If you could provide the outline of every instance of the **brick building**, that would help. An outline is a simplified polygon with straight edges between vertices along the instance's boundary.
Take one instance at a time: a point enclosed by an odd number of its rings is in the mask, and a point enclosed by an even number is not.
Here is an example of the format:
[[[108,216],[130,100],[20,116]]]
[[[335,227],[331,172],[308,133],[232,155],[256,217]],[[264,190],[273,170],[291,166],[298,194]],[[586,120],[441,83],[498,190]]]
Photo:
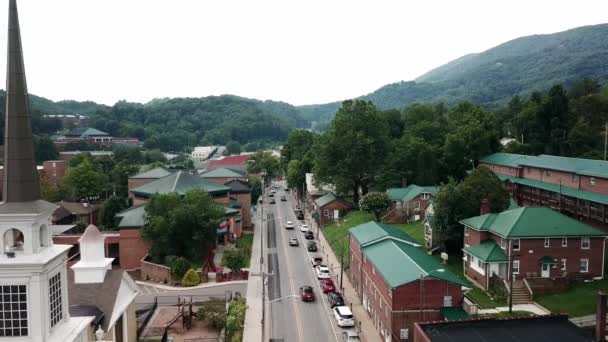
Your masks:
[[[246,172],[236,169],[232,169],[228,167],[223,167],[202,173],[200,176],[201,177],[220,184],[225,184],[230,181],[234,180],[238,180],[242,181],[247,182],[247,177]]]
[[[232,180],[225,183],[224,185],[230,188],[229,194],[231,198],[238,202],[242,217],[242,228],[245,230],[251,230],[252,225],[251,212],[251,207],[252,199],[251,194],[252,190],[249,186],[248,183],[241,180]],[[240,234],[237,235],[240,237]]]
[[[420,186],[413,184],[406,187],[398,188],[391,188],[386,191],[392,203],[388,213],[384,218],[386,222],[397,223],[403,223],[412,220],[416,220],[424,219],[425,212],[424,211],[427,205],[437,193],[440,187],[432,186]]]
[[[344,216],[347,211],[351,209],[351,205],[340,199],[332,192],[328,192],[327,194],[319,198],[314,201],[314,209],[318,214],[320,224],[323,225],[333,222],[336,218],[340,218]]]
[[[608,162],[604,161],[562,157],[547,155],[531,156],[503,153],[495,153],[480,160],[479,165],[493,171],[503,181],[517,203],[521,206],[543,206],[551,208],[607,231],[608,227]]]
[[[238,170],[246,173],[248,160],[252,157],[252,154],[242,154],[240,155],[224,156],[217,158],[211,159],[207,161],[207,170],[213,170],[221,168],[229,168],[233,170]]]
[[[462,220],[464,228],[464,274],[482,288],[487,289],[492,275],[496,275],[501,279],[509,281],[512,272],[514,281],[518,282],[525,278],[554,278],[562,277],[585,278],[603,277],[605,244],[607,234],[595,228],[545,207],[523,207],[496,214],[490,213]],[[509,265],[510,258],[514,259],[511,273]]]
[[[62,160],[52,160],[48,161],[43,161],[43,173],[45,178],[51,185],[55,186],[59,186],[63,184],[63,179],[65,178],[68,165],[66,161]]]
[[[89,127],[78,127],[59,137],[53,142],[59,151],[65,150],[66,146],[71,143],[78,143],[83,142],[99,146],[110,147],[115,144],[124,145],[141,146],[144,144],[139,139],[126,137],[127,138],[121,138],[113,137],[108,133]]]
[[[409,336],[416,322],[442,319],[445,315],[441,312],[448,309],[462,310],[463,288],[467,283],[441,265],[438,261],[421,249],[418,243],[399,229],[372,221],[349,229],[351,262],[350,260],[349,276],[382,341],[400,341],[403,335]]]

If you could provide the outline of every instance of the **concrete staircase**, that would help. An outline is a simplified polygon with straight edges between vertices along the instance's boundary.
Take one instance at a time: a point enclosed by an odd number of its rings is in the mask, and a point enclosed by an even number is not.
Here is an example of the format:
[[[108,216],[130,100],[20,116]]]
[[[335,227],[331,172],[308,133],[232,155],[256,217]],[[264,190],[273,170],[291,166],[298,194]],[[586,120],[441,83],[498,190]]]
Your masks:
[[[518,280],[513,283],[513,292],[512,296],[514,305],[519,304],[527,304],[533,301],[530,294],[527,288],[522,280]]]

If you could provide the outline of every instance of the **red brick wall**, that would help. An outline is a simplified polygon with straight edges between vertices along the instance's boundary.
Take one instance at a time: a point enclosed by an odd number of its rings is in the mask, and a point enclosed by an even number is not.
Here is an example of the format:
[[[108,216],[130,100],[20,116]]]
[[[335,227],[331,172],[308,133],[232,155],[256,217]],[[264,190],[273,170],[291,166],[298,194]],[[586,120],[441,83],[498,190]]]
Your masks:
[[[66,174],[67,166],[66,161],[60,160],[54,160],[48,161],[43,162],[43,169],[44,167],[43,173],[46,178],[52,185],[57,186],[61,185]]]
[[[166,266],[144,261],[145,262],[141,262],[141,276],[144,281],[153,281],[158,282],[171,283],[172,279],[171,275],[170,268]]]
[[[465,262],[465,264],[464,271],[466,275],[467,276],[473,280],[482,287],[482,288],[487,289],[488,285],[488,280],[486,275],[483,275],[474,269],[470,267],[470,258],[469,256]],[[486,272],[487,274],[487,270],[486,268]]]
[[[223,195],[216,197],[214,195],[213,200],[213,201],[218,204],[225,205],[229,204],[229,202],[230,200],[228,195],[226,194],[224,195]]]
[[[138,268],[140,267],[141,261],[148,253],[149,249],[148,245],[141,237],[140,229],[120,229],[120,243],[119,247],[120,259],[120,267],[127,270]]]
[[[479,166],[484,167],[493,171],[494,173],[513,177],[521,177],[520,170],[519,168],[515,168],[506,166],[496,165],[492,164],[480,163]]]
[[[601,178],[595,177],[584,176],[580,176],[580,189],[582,190],[600,193],[608,195],[608,179]],[[590,178],[594,178],[594,183],[593,186],[590,182]]]
[[[430,195],[429,199],[422,199],[422,194],[420,194],[420,195],[411,200],[407,203],[405,205],[409,208],[408,213],[409,211],[410,216],[419,215],[420,215],[420,219],[424,219],[425,213],[424,209],[429,202],[433,197],[434,196]]]
[[[416,324],[414,329],[413,336],[413,342],[432,342],[420,326],[419,324]]]
[[[468,235],[464,235],[464,245],[472,246],[475,245],[479,244],[480,242],[489,238],[489,234],[486,232],[482,232],[474,230],[470,228],[468,228]]]
[[[236,199],[241,206],[242,210],[242,223],[243,229],[247,230],[251,230],[251,193],[240,193],[231,195],[236,198]]]
[[[340,201],[336,200],[331,202],[320,208],[320,223],[323,224],[327,224],[333,222],[334,220],[333,221],[334,210],[338,210],[341,212],[339,216],[342,216],[342,211],[349,209],[349,206],[344,203]],[[329,211],[328,212],[328,216],[325,215],[325,210]]]
[[[132,192],[129,192],[129,198],[132,199],[132,205],[135,206],[145,203],[149,200],[145,198],[140,198],[135,196]]]

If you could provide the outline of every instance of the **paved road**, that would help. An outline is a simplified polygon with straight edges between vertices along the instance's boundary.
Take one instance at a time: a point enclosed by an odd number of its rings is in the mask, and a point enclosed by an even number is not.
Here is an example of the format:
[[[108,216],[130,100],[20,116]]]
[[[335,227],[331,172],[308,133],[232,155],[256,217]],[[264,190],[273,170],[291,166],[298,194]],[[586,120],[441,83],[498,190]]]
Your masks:
[[[290,201],[291,196],[286,196],[287,201],[283,202],[278,199],[285,193],[280,189],[275,196],[277,204],[267,204],[264,212],[268,213],[267,220],[267,230],[264,236],[266,251],[268,270],[276,275],[269,277],[268,286],[268,298],[270,305],[268,320],[270,325],[270,338],[277,341],[318,342],[340,341],[342,329],[337,327],[326,297],[321,290],[305,247],[305,241],[299,229],[299,222],[293,212],[294,203]],[[298,292],[299,287],[304,285],[312,285],[316,296],[316,302],[302,302],[299,297]],[[300,243],[299,247],[289,247],[288,242],[290,237],[297,237]],[[285,224],[288,220],[296,223],[296,229],[286,231]]]
[[[244,297],[246,293],[247,283],[220,284],[209,287],[192,289],[174,290],[154,290],[144,289],[141,294],[136,297],[135,302],[138,309],[145,308],[154,303],[155,297],[158,299],[158,305],[173,305],[177,303],[177,297],[191,297],[195,302],[208,300],[210,298],[225,298],[227,290],[233,293],[238,292]]]

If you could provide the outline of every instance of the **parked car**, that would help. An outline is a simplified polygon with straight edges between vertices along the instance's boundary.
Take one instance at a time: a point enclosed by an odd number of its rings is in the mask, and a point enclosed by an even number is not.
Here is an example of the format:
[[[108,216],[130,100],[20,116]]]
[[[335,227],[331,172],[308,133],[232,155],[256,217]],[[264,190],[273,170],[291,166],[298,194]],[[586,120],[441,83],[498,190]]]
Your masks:
[[[287,201],[285,196],[281,196],[280,199],[280,200],[284,202]]]
[[[309,228],[307,224],[301,224],[300,227],[300,231],[304,233],[309,231]]]
[[[333,309],[334,316],[337,322],[337,325],[341,327],[350,327],[354,326],[354,318],[352,313],[349,307],[345,306],[338,306]]]
[[[331,277],[330,271],[328,267],[323,265],[319,265],[315,268],[315,272],[318,279],[330,279]]]
[[[269,192],[268,197],[274,197],[274,193],[270,193]]]
[[[294,229],[295,227],[294,223],[291,221],[287,221],[285,227],[287,229]]]
[[[317,252],[318,248],[316,242],[314,241],[309,241],[307,244],[307,250],[310,252]]]
[[[311,263],[313,267],[315,267],[321,264],[323,260],[322,254],[314,253],[310,256]]]
[[[263,202],[263,198],[260,197],[258,201],[259,204],[262,204]]]
[[[301,210],[297,215],[297,219],[300,220],[304,220],[304,214]]]
[[[285,187],[284,190],[285,192],[289,192],[290,191],[288,187]]]
[[[298,238],[293,237],[289,239],[289,245],[292,246],[298,246],[299,244],[298,240],[296,239]]]
[[[321,288],[323,293],[335,292],[336,289],[333,280],[329,279],[325,279],[321,281]]]
[[[328,295],[328,301],[330,305],[331,308],[333,308],[337,306],[343,306],[345,305],[344,300],[341,294],[337,292],[329,292]]]
[[[309,231],[305,232],[304,235],[305,239],[310,240],[314,240],[314,236],[313,232]]]
[[[269,202],[269,204],[276,204],[275,199],[273,198],[271,198]]]
[[[342,342],[360,342],[361,340],[359,336],[358,332],[349,330],[347,331],[343,331],[342,334]]]
[[[303,286],[301,287],[300,288],[300,296],[302,301],[314,301],[315,299],[315,297],[313,289],[311,286]]]
[[[271,194],[275,194],[276,192],[275,188],[274,190],[273,188],[271,191]]]

